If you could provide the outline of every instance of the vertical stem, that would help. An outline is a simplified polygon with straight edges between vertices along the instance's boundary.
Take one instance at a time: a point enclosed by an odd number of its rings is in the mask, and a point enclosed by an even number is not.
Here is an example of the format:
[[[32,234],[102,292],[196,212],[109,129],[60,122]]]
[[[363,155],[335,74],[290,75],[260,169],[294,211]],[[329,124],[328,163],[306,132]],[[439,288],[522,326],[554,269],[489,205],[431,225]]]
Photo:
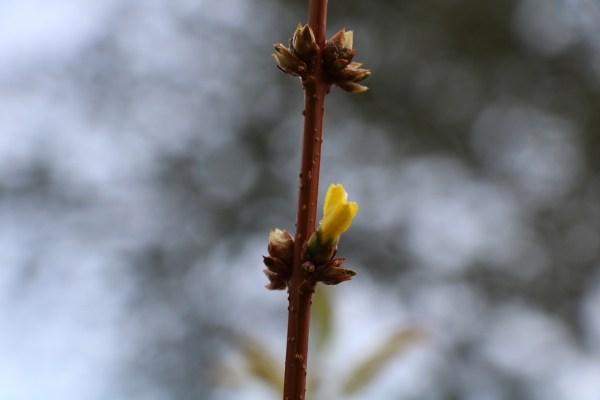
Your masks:
[[[319,48],[314,62],[310,67],[309,76],[302,82],[305,93],[305,98],[303,115],[305,116],[303,138],[296,225],[293,271],[289,286],[288,329],[283,400],[305,400],[306,374],[311,299],[315,287],[300,288],[305,277],[301,268],[301,250],[304,243],[314,231],[317,212],[318,188],[321,156],[322,128],[324,112],[324,99],[329,90],[329,85],[325,81],[322,61],[326,30],[327,0],[309,0],[309,25],[313,30]]]

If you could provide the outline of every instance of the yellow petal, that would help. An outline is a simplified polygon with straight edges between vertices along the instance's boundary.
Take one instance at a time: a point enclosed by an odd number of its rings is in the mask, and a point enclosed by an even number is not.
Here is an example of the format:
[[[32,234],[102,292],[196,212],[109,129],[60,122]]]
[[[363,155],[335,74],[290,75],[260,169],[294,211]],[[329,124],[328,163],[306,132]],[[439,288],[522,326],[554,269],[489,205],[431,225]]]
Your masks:
[[[349,202],[345,199],[347,195],[341,184],[335,185],[332,184],[329,188],[326,195],[324,206],[324,216],[320,223],[319,229],[325,241],[338,237],[350,226],[352,219],[358,211],[358,205],[354,202]]]
[[[330,220],[333,214],[343,200],[345,200],[345,192],[342,185],[338,184],[338,185],[331,184],[326,194],[323,210],[323,218],[320,224],[326,223]]]

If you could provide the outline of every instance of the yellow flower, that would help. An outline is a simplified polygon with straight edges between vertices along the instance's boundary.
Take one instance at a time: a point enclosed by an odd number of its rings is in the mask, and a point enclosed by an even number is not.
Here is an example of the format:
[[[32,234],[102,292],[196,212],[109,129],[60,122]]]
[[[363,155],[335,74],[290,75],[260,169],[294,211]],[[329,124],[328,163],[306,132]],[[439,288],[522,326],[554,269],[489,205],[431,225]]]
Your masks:
[[[317,230],[321,233],[321,239],[324,244],[333,239],[336,241],[342,233],[348,229],[351,223],[352,219],[358,211],[358,206],[356,202],[347,202],[347,194],[341,184],[331,184],[326,194],[323,211],[324,215]]]

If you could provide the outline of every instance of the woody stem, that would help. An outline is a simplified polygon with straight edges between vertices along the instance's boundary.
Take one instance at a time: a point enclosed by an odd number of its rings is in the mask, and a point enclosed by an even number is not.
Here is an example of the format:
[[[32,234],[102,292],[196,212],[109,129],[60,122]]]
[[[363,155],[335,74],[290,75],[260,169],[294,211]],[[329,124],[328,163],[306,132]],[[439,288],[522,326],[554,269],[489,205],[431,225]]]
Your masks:
[[[325,95],[329,92],[329,84],[325,82],[322,62],[326,31],[327,0],[309,0],[309,25],[313,31],[319,48],[314,61],[309,67],[309,73],[302,83],[305,92],[304,111],[304,126],[296,224],[293,270],[289,286],[288,329],[283,400],[305,400],[306,374],[311,298],[314,291],[314,285],[303,285],[304,275],[301,266],[301,250],[304,243],[315,230],[321,153],[322,131]]]

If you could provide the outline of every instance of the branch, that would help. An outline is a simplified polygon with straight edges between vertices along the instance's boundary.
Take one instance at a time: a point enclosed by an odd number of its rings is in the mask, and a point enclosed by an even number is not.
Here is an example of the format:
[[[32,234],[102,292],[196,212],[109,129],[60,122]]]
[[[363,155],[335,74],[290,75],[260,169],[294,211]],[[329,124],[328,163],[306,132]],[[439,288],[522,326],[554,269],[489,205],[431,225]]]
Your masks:
[[[284,389],[283,400],[304,400],[305,396],[310,310],[314,285],[299,289],[304,280],[301,257],[302,245],[315,230],[321,155],[322,131],[324,111],[324,99],[329,90],[330,85],[326,82],[323,69],[323,50],[325,46],[327,6],[327,0],[310,0],[308,25],[313,29],[318,48],[314,62],[309,65],[308,77],[302,80],[305,94],[304,111],[304,126],[297,212],[293,268],[289,288],[289,314]]]

